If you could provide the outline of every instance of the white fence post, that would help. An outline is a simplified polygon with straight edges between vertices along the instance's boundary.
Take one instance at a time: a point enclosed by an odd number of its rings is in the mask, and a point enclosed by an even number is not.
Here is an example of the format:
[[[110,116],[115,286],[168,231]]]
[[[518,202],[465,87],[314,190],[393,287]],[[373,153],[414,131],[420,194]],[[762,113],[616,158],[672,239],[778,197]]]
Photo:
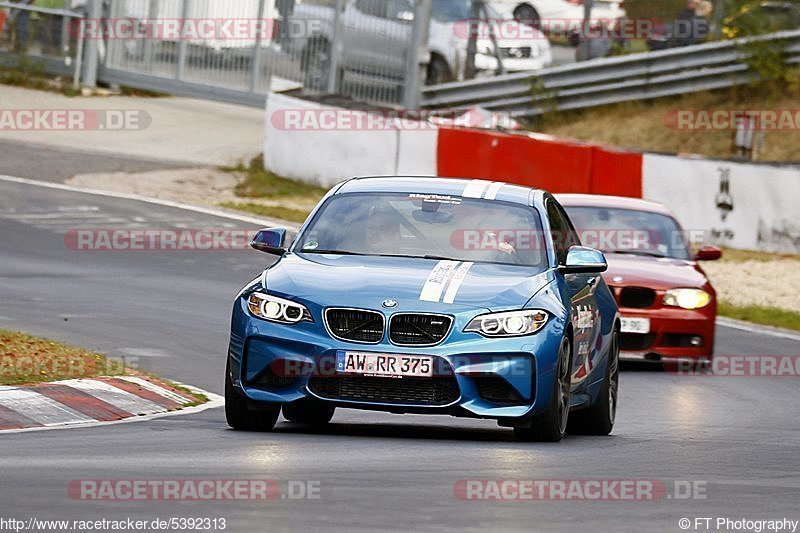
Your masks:
[[[415,10],[411,38],[409,43],[407,57],[406,74],[404,86],[403,104],[406,109],[412,110],[420,108],[421,94],[421,85],[429,58],[428,45],[432,0],[418,0],[415,5]]]
[[[96,87],[97,81],[97,73],[99,61],[99,43],[96,35],[85,41],[84,51],[83,72],[83,85],[91,88]],[[87,4],[87,20],[98,20],[102,18],[102,0],[89,0]]]

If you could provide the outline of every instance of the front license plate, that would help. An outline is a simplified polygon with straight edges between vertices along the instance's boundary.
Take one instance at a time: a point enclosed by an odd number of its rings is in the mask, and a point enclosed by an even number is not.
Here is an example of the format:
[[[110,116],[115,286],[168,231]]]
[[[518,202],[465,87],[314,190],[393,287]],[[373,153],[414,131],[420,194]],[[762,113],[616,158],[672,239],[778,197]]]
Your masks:
[[[399,355],[363,352],[337,351],[337,372],[342,373],[369,376],[404,377],[431,377],[433,373],[433,357],[424,356]]]
[[[629,318],[623,317],[621,320],[621,333],[629,333],[646,334],[650,332],[650,319],[646,318]]]

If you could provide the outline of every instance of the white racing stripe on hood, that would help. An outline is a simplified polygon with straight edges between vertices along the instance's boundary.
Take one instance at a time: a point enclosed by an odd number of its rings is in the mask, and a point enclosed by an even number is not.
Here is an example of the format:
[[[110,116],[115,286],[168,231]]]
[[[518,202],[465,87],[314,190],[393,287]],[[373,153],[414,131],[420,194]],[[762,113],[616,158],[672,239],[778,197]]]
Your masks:
[[[460,262],[451,260],[442,260],[435,265],[428,277],[421,291],[419,299],[422,301],[435,302],[439,302],[445,288],[450,282],[456,271],[456,268]]]
[[[455,273],[446,291],[443,301],[442,303],[453,304],[459,290],[470,269],[474,263],[470,262],[466,262],[461,264]]]

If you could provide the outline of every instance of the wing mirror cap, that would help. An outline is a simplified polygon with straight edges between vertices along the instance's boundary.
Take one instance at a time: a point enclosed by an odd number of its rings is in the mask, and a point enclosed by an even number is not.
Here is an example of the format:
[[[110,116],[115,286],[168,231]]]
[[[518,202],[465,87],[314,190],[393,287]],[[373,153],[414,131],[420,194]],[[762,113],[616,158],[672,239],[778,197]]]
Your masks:
[[[257,232],[250,244],[253,249],[274,255],[283,255],[286,251],[285,245],[287,230],[283,228],[270,228],[260,230]]]
[[[699,248],[695,256],[695,260],[700,261],[710,261],[719,260],[722,256],[722,250],[715,246],[706,245]]]
[[[607,260],[601,251],[591,248],[580,246],[572,246],[569,250],[567,256],[566,263],[559,266],[559,270],[566,274],[591,273],[600,273],[605,272],[608,268]]]

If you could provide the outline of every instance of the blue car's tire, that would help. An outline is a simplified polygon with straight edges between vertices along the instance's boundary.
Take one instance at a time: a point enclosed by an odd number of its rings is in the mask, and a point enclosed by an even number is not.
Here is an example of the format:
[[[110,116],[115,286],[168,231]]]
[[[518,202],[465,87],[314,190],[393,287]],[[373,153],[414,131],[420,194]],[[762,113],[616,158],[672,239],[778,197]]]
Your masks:
[[[252,431],[269,431],[274,428],[280,413],[280,405],[262,404],[256,405],[249,401],[235,390],[231,382],[229,370],[226,368],[225,383],[225,409],[226,421],[230,427],[237,430]]]
[[[290,422],[313,425],[323,425],[328,423],[332,418],[336,407],[317,400],[307,398],[282,405],[282,410],[284,418]]]
[[[571,373],[572,351],[570,342],[568,338],[564,338],[559,349],[558,361],[554,385],[550,403],[546,411],[532,419],[527,426],[514,427],[515,438],[520,441],[551,442],[558,442],[564,438],[568,424],[571,381]]]
[[[613,430],[618,402],[619,378],[619,333],[614,331],[609,351],[609,357],[607,362],[605,379],[597,399],[591,407],[573,413],[568,428],[569,433],[585,435],[608,435]]]

